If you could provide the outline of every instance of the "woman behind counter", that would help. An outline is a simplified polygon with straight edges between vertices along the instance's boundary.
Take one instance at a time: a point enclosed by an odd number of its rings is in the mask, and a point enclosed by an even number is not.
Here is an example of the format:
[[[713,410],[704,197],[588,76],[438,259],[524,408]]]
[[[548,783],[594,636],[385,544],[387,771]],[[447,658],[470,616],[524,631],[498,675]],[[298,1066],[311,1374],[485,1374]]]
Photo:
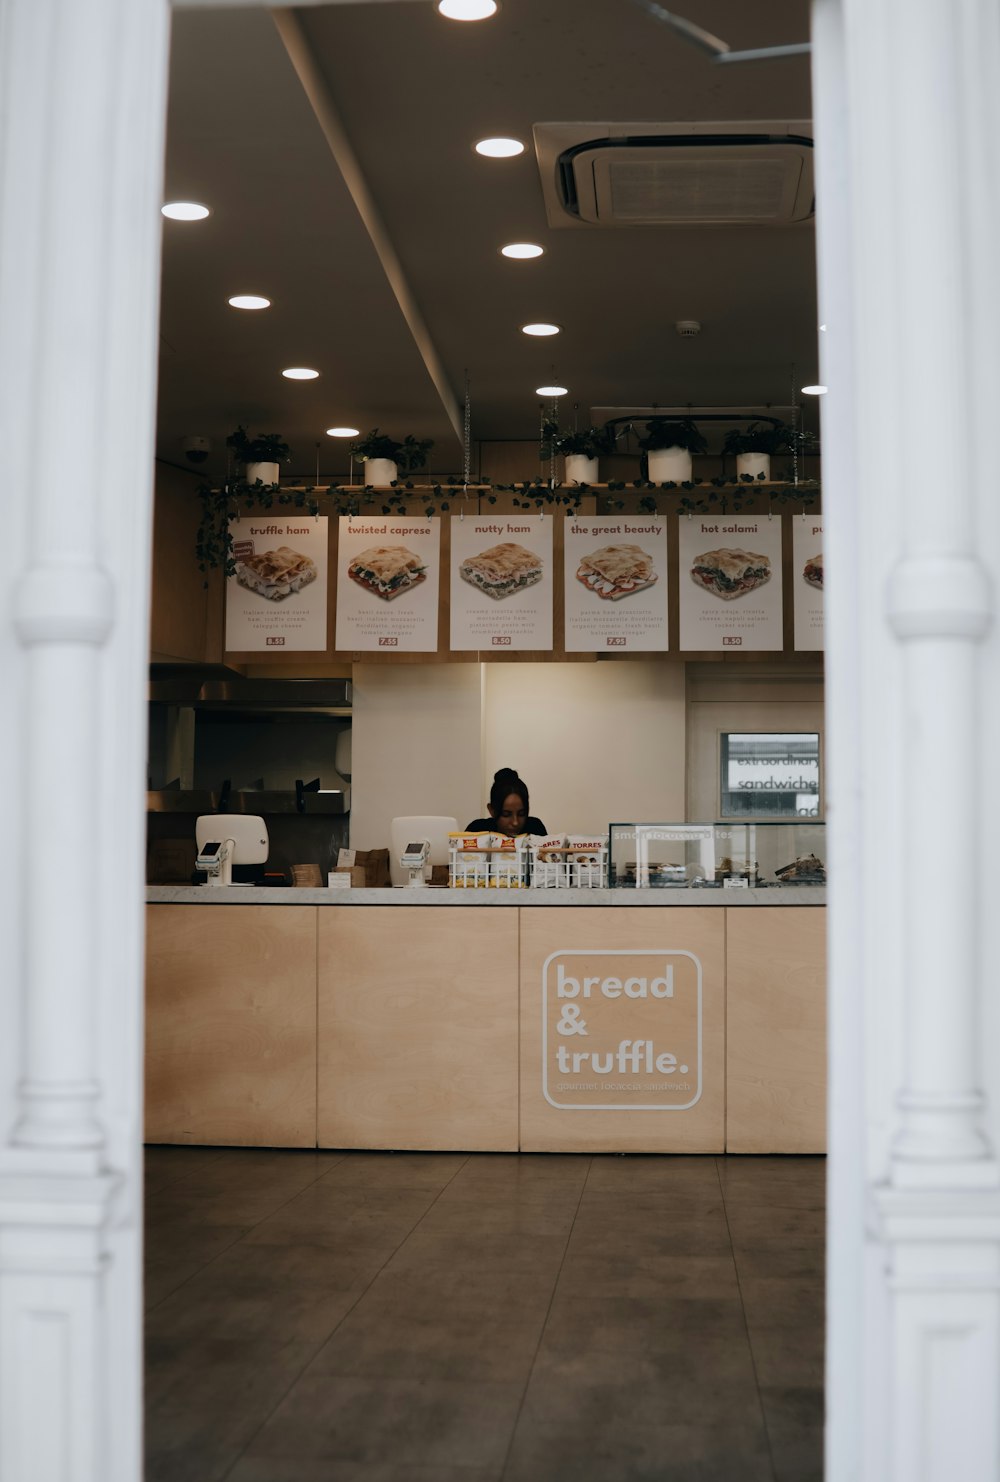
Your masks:
[[[514,769],[502,768],[495,774],[488,805],[489,819],[475,819],[467,825],[467,832],[497,831],[511,837],[526,834],[545,836],[547,831],[540,818],[530,816],[528,788]]]

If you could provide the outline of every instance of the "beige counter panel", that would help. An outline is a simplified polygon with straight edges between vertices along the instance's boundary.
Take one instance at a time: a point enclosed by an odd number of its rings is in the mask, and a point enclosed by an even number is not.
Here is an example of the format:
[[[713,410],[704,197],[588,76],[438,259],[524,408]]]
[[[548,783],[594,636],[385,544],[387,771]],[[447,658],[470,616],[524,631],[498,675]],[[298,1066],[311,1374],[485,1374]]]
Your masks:
[[[150,1142],[291,1147],[315,1146],[316,1100],[315,997],[316,910],[305,906],[279,911],[263,906],[235,906],[225,911],[201,912],[182,905],[159,905],[147,909],[146,1070],[146,1140]]]
[[[804,910],[730,913],[728,919],[728,1009],[727,1018],[728,1126],[727,1151],[734,1153],[820,1153],[825,1151],[826,1058],[825,913],[821,907]]]
[[[322,1147],[492,1151],[518,1150],[518,912],[441,907],[435,911],[389,906],[318,912],[318,1143]]]
[[[520,1108],[521,1148],[525,1151],[722,1152],[725,1145],[724,1027],[725,973],[725,911],[677,908],[659,913],[641,909],[596,909],[571,916],[541,911],[522,912],[520,930],[521,999],[521,1075]],[[543,967],[553,953],[571,952],[586,949],[596,954],[633,951],[689,953],[700,963],[702,1002],[701,1097],[687,1109],[590,1109],[551,1105],[543,1090],[542,1055]],[[661,1045],[671,1043],[662,1002],[651,999],[622,1005],[622,1029],[630,1038],[645,1035]],[[569,1035],[566,1043],[578,1049],[598,1041]],[[590,1009],[606,1014],[619,1006],[604,1001]],[[682,964],[688,975],[696,970],[689,957]],[[622,959],[621,976],[628,972],[627,959]]]

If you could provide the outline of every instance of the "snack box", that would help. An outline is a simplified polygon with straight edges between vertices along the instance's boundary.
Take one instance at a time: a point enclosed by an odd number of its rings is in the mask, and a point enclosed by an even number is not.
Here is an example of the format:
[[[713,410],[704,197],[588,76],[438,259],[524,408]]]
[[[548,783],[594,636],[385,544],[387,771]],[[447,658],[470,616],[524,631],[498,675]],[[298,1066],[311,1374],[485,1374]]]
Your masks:
[[[566,834],[551,834],[546,836],[531,836],[530,845],[532,860],[532,870],[531,883],[534,888],[558,888],[568,884],[568,873],[565,859],[566,843]]]
[[[606,839],[592,836],[576,835],[568,835],[566,842],[568,849],[576,856],[585,854],[594,856],[594,862],[598,862],[602,850],[606,849]]]
[[[500,834],[494,834],[490,864],[490,886],[497,888],[518,888],[524,883],[526,858],[528,851],[527,836],[510,837]]]
[[[495,836],[490,832],[473,833],[463,832],[449,833],[450,865],[450,886],[457,888],[469,888],[484,887],[488,884],[490,851]]]
[[[562,858],[567,842],[566,834],[551,834],[543,837],[535,835],[528,836],[530,848],[536,859],[551,860],[557,858]]]
[[[579,886],[596,887],[603,886],[606,882],[603,862],[606,854],[606,843],[604,839],[581,835],[569,835],[567,842],[567,859],[570,866],[572,884]]]

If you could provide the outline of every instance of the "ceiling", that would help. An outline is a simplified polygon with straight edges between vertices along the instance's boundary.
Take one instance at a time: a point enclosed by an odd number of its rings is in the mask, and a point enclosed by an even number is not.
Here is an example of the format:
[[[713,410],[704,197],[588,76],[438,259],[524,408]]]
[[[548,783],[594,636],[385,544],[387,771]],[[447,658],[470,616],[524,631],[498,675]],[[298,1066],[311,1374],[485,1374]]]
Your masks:
[[[560,406],[563,425],[587,426],[592,407],[788,406],[793,388],[818,379],[813,224],[745,227],[548,225],[532,130],[539,123],[650,124],[810,119],[808,57],[718,66],[630,0],[504,0],[498,17],[469,25],[443,20],[430,0],[388,0],[288,10],[179,10],[174,18],[164,198],[203,201],[213,213],[203,223],[164,222],[158,456],[184,466],[181,438],[208,436],[214,448],[201,472],[225,472],[225,437],[240,422],[253,433],[279,431],[293,448],[291,472],[325,481],[348,477],[347,446],[324,435],[335,423],[434,440],[433,473],[462,472],[461,406],[469,373],[472,440],[532,439],[540,421],[535,387],[555,378],[571,390]],[[738,49],[803,41],[808,33],[808,1],[685,0],[683,14]],[[471,146],[492,133],[521,138],[526,152],[516,159],[484,160]],[[520,263],[499,256],[500,245],[521,239],[542,244],[544,257]],[[530,340],[518,327],[539,318],[564,326],[554,339]],[[254,292],[273,300],[265,312],[229,308],[229,295]],[[312,383],[285,380],[281,368],[305,365],[322,372]],[[698,337],[681,340],[673,326],[681,318],[701,321]]]

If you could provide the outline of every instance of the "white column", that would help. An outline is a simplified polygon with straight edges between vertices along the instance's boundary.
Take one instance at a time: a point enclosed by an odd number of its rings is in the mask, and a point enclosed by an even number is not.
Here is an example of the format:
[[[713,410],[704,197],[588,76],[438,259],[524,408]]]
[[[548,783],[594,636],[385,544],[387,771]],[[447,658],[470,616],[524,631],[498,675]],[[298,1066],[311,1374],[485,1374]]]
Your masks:
[[[6,775],[18,779],[8,850],[19,866],[17,884],[0,905],[5,957],[19,966],[0,1011],[0,1473],[1,1482],[136,1482],[141,1474],[141,1227],[142,883],[149,549],[162,160],[169,16],[166,0],[0,0],[0,443],[4,448],[13,568],[23,573],[0,617],[0,656],[10,680],[3,757]]]
[[[992,936],[981,884],[983,805],[992,771],[984,722],[996,650],[994,623],[1000,530],[971,452],[997,413],[1000,298],[994,277],[1000,201],[996,76],[1000,75],[1000,15],[993,0],[814,0],[821,294],[827,329],[824,488],[830,575],[831,962],[831,1139],[827,1482],[928,1482],[946,1475],[982,1482],[1000,1475],[997,1391],[1000,1384],[1000,1199],[989,1102],[1000,1093],[994,1057],[982,1055],[984,1023],[996,1022],[983,946]],[[948,428],[945,468],[929,452],[928,432]]]
[[[861,788],[862,699],[859,676],[863,647],[858,555],[862,537],[856,458],[851,203],[845,46],[841,0],[814,0],[812,16],[812,73],[818,204],[817,245],[819,323],[820,381],[830,389],[820,403],[824,484],[826,762],[829,958],[828,1029],[828,1133],[827,1200],[829,1229],[837,1235],[827,1248],[826,1472],[829,1478],[861,1477],[861,1397],[866,1390],[864,1313],[865,1107],[857,1093],[858,1067],[864,1064],[866,963],[864,937],[867,898],[861,870],[865,817]]]

